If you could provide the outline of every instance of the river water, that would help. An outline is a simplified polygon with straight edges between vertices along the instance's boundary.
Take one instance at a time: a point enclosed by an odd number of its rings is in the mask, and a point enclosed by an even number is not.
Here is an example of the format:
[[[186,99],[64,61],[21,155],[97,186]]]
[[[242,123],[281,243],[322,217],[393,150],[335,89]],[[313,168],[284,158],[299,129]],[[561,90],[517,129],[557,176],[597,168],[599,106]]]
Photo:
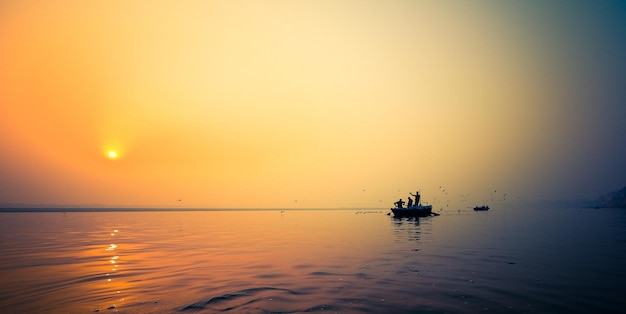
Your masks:
[[[626,301],[623,285],[626,279],[626,209],[539,209],[508,206],[494,208],[484,213],[468,209],[444,210],[440,216],[417,219],[397,219],[387,215],[390,210],[314,210],[100,211],[0,212],[0,313],[284,313],[316,312],[333,313],[417,313],[502,312],[506,313],[591,312],[624,312]]]

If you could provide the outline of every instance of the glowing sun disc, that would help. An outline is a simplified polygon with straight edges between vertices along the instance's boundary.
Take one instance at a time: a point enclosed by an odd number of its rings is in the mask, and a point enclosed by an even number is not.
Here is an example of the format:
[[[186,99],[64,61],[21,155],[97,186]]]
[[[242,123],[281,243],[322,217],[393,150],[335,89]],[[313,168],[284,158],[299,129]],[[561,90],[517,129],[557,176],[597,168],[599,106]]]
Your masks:
[[[113,159],[117,158],[118,155],[117,154],[115,151],[109,151],[107,155],[108,155],[109,158]]]

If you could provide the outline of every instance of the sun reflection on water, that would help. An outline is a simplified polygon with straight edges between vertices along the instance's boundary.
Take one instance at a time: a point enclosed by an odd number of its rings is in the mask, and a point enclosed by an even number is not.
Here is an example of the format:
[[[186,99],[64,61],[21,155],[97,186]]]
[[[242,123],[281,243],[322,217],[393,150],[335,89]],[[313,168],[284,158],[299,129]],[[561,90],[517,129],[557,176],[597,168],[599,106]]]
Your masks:
[[[106,278],[107,276],[106,283],[108,284],[112,284],[114,283],[113,279],[115,279],[113,275],[118,269],[119,265],[120,255],[114,255],[109,257],[108,261],[112,266],[110,273],[106,273]],[[107,247],[105,249],[106,252],[114,252],[118,249],[118,245],[112,243]],[[114,287],[112,287],[115,295],[120,295],[121,290],[118,282]],[[111,238],[115,236],[119,233],[119,229],[114,229],[110,234]],[[107,309],[112,309],[117,310],[117,305],[114,304],[107,307]],[[126,300],[123,297],[117,300],[119,302]]]

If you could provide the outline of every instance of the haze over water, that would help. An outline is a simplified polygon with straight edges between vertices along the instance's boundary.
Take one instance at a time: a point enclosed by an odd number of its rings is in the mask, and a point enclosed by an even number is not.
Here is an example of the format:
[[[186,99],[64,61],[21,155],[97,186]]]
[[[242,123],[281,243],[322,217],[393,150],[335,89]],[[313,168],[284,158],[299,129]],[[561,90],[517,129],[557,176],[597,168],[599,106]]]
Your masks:
[[[42,206],[253,208],[301,208],[382,207],[397,193],[419,188],[429,196],[442,184],[454,195],[468,195],[477,203],[496,190],[529,200],[593,198],[624,186],[626,169],[626,93],[622,83],[626,81],[626,5],[620,1],[529,2],[525,1],[280,1],[25,1],[3,1],[0,11],[0,204],[34,204]]]
[[[536,201],[591,199],[624,186],[626,179],[626,58],[626,3],[618,1],[380,1],[374,0],[230,1],[53,1],[0,1],[0,209],[50,207],[57,212],[0,213],[0,312],[220,312],[280,312],[327,311],[351,313],[494,311],[505,312],[608,312],[623,309],[617,283],[624,282],[624,212],[615,210],[567,209],[542,210],[525,205]],[[418,221],[396,220],[373,208],[385,208],[418,189],[440,216]],[[280,208],[297,210],[235,211],[200,211],[204,209]],[[106,208],[159,208],[160,212],[110,211]],[[468,207],[487,203],[493,209],[486,213],[468,212]],[[304,211],[313,208],[360,208],[356,210]]]
[[[80,313],[184,313],[188,312],[281,313],[317,312],[332,313],[404,313],[427,312],[449,313],[468,312],[527,313],[565,312],[571,313],[618,312],[625,306],[622,285],[626,277],[626,212],[614,209],[544,209],[505,207],[477,213],[469,209],[440,211],[441,216],[419,219],[396,219],[387,215],[388,210],[300,210],[160,212],[75,212],[0,213],[0,295],[0,310],[4,313],[38,313],[47,312]]]

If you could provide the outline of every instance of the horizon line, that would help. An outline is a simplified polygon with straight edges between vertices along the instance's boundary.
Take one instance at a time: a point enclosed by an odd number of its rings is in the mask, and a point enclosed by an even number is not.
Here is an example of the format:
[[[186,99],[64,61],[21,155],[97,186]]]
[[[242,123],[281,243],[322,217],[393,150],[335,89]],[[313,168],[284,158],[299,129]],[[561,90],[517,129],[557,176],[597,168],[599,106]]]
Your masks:
[[[389,208],[357,207],[318,207],[296,208],[273,208],[269,207],[265,208],[253,208],[237,207],[229,208],[207,207],[62,207],[56,206],[52,207],[40,206],[16,207],[5,207],[0,204],[0,212],[117,212],[129,212],[134,211],[138,212],[159,211],[178,211],[182,212],[187,211],[275,211],[315,210],[384,210]]]

